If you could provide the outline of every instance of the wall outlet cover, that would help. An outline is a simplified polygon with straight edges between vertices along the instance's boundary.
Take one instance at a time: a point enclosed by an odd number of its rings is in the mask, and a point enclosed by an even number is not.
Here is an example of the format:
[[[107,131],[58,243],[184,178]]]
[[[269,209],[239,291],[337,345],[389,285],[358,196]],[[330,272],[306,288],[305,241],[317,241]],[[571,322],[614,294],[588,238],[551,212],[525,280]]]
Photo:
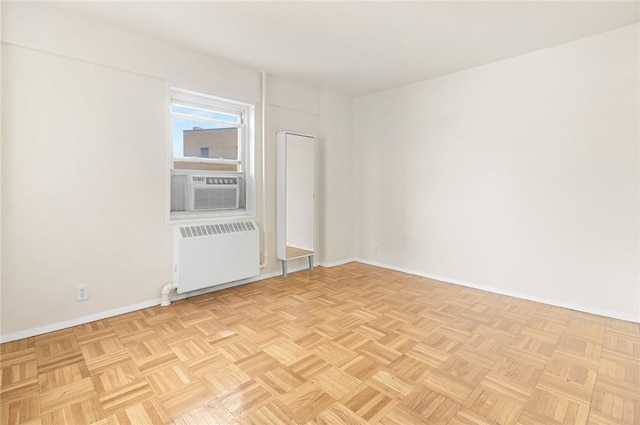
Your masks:
[[[89,296],[88,295],[88,285],[84,284],[86,285],[77,285],[76,288],[76,301],[81,301],[88,300]]]

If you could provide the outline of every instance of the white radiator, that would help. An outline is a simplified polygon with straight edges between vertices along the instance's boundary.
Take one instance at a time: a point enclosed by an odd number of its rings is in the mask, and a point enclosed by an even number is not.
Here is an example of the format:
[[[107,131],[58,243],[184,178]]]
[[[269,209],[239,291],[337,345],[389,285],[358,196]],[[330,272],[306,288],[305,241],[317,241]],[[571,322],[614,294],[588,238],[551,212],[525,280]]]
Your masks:
[[[181,226],[176,226],[174,232],[174,284],[177,288],[177,293],[183,293],[230,282],[259,275],[259,232],[255,223],[251,221]]]

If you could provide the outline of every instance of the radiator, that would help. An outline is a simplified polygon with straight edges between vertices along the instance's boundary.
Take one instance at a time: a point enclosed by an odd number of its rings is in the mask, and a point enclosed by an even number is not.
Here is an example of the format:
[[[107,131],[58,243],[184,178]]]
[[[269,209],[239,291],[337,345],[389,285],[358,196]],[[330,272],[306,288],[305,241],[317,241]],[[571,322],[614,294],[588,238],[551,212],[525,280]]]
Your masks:
[[[174,230],[174,284],[177,288],[177,293],[183,293],[239,280],[259,275],[259,232],[255,223],[251,221],[181,226],[176,226]]]

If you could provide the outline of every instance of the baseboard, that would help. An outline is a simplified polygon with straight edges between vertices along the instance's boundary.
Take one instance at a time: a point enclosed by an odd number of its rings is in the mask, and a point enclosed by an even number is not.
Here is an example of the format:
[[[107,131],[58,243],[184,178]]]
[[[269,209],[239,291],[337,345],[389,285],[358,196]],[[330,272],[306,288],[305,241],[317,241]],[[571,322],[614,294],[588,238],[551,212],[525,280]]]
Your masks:
[[[560,301],[518,292],[503,290],[499,288],[464,281],[405,268],[393,265],[360,258],[356,258],[354,261],[370,265],[406,273],[456,285],[482,290],[488,292],[526,300],[568,309],[592,314],[636,323],[640,323],[640,317],[634,317],[633,315],[605,309],[600,309],[571,303],[567,303]]]
[[[44,334],[79,325],[127,313],[134,311],[159,305],[160,298],[148,301],[114,309],[77,318],[26,330],[12,333],[4,335],[0,335],[0,343],[4,343],[16,340]]]
[[[332,262],[319,264],[323,267],[330,268],[353,262],[358,262],[440,281],[453,284],[517,298],[588,313],[636,323],[640,323],[640,318],[615,311],[611,311],[604,309],[596,309],[575,304],[565,303],[559,301],[501,289],[459,280],[383,263],[360,258],[351,258]],[[69,320],[0,336],[0,344],[47,333],[108,318],[159,305],[161,298],[147,301]],[[283,275],[280,271],[263,274],[255,277],[228,283],[183,294],[177,294],[170,297],[172,302],[212,292],[271,278]],[[307,269],[306,264],[288,269],[290,273]]]
[[[161,301],[161,297],[144,302],[122,307],[69,320],[4,335],[0,335],[0,343],[10,342],[16,340],[44,334],[91,322],[108,318],[159,305]],[[182,294],[172,294],[169,299],[172,302],[204,294],[254,282],[282,275],[281,271],[262,274],[254,277],[215,286]],[[289,273],[307,269],[306,264],[301,266],[289,267]],[[159,286],[158,293],[160,294],[161,286]]]
[[[324,262],[320,264],[320,266],[328,268],[330,268],[346,264],[352,262],[358,261],[357,259],[353,258],[346,258],[348,259],[344,259],[331,262]]]

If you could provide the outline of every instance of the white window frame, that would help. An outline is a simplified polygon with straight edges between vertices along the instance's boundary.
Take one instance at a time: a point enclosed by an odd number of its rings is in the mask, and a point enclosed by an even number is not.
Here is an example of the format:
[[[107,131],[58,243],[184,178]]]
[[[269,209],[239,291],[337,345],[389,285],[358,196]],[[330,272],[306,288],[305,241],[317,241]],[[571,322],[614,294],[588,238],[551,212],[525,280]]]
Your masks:
[[[255,191],[255,104],[224,98],[172,86],[168,87],[167,148],[166,216],[169,223],[231,218],[254,218],[256,206]],[[232,210],[171,212],[171,178],[175,160],[183,162],[229,164],[239,164],[240,171],[229,171],[195,170],[181,169],[175,171],[179,174],[191,172],[199,174],[212,175],[227,175],[231,174],[243,176],[245,182],[244,195],[244,201],[245,207]],[[238,160],[206,158],[174,157],[173,119],[176,115],[202,122],[219,123],[229,127],[235,127],[239,129],[241,138],[238,148],[240,152]],[[172,111],[172,105],[198,108],[241,116],[240,123],[236,123],[193,116]]]

